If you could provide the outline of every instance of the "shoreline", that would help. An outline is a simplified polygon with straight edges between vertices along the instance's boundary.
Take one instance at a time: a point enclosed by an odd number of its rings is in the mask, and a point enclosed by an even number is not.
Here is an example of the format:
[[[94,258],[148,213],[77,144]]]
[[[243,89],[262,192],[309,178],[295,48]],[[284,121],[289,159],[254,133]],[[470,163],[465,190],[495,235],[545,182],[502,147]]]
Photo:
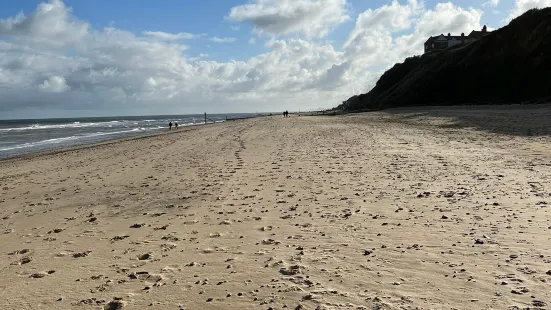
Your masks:
[[[493,113],[498,113],[511,114],[519,111],[528,112],[536,110],[546,110],[548,113],[536,117],[544,118],[551,117],[551,103],[538,104],[476,105],[431,106],[421,106],[390,108],[382,110],[378,110],[358,112],[345,112],[334,115],[330,114],[317,114],[318,112],[308,114],[302,113],[301,114],[291,113],[295,117],[361,117],[368,115],[384,115],[377,118],[377,121],[386,122],[403,122],[403,119],[411,119],[415,120],[415,114],[410,113],[425,113],[427,117],[442,118],[444,117],[452,119],[458,117],[453,112],[466,112],[471,113],[475,111],[487,111]],[[233,119],[214,123],[200,123],[186,126],[182,126],[175,132],[165,131],[128,137],[117,138],[94,143],[60,148],[13,156],[6,158],[0,158],[0,163],[26,159],[30,159],[35,157],[52,155],[116,143],[153,137],[166,134],[171,134],[190,130],[207,125],[216,125],[238,121],[245,121],[254,119],[274,117],[277,119],[277,115],[262,115],[253,117]],[[542,136],[551,135],[551,129],[548,125],[546,131],[539,134],[529,131],[533,126],[529,124],[523,124],[528,126],[524,132],[516,132],[509,130],[491,128],[497,133],[508,135],[517,135],[524,136],[529,135]],[[484,131],[489,129],[479,124],[464,124],[460,121],[458,127],[464,126],[465,128],[469,127]],[[403,115],[408,117],[400,118],[386,117],[389,115]],[[420,125],[427,126],[422,124],[428,120],[425,118],[420,121]],[[415,125],[415,121],[405,123],[411,125]],[[501,109],[501,107],[507,107],[508,109]],[[449,114],[445,114],[445,112],[452,112]]]
[[[66,147],[62,147],[54,149],[41,151],[25,154],[16,155],[11,157],[4,158],[0,158],[0,163],[5,162],[18,160],[29,159],[40,156],[46,156],[51,155],[84,149],[107,145],[121,142],[137,140],[147,138],[168,134],[174,134],[180,132],[189,131],[201,127],[211,125],[218,125],[238,121],[246,121],[246,120],[270,117],[269,115],[262,115],[260,116],[232,119],[210,123],[199,123],[190,125],[180,126],[177,130],[175,129],[170,130],[168,129],[159,130],[159,132],[127,137],[116,138],[93,143]]]
[[[124,137],[112,139],[94,143],[65,147],[61,147],[58,149],[45,150],[32,153],[17,155],[6,158],[0,158],[0,163],[21,160],[31,159],[36,157],[54,155],[68,152],[75,151],[118,143],[123,142],[143,139],[150,138],[162,135],[173,134],[192,130],[202,126],[222,124],[227,122],[226,121],[222,122],[210,123],[205,124],[201,123],[187,126],[180,126],[178,130],[172,129],[173,130],[166,129],[166,131],[133,136],[131,137]]]
[[[94,140],[94,135],[88,137],[84,136],[80,142],[77,140],[71,143],[58,145],[55,144],[47,145],[40,150],[36,148],[35,143],[39,144],[45,141],[37,140],[32,140],[27,143],[22,144],[30,144],[29,149],[25,151],[13,151],[9,148],[1,152],[6,152],[0,155],[0,161],[3,161],[20,158],[25,158],[30,156],[61,152],[68,150],[105,143],[111,141],[115,141],[155,135],[169,130],[168,127],[158,128],[151,130],[147,130],[147,127],[142,129],[139,125],[134,127],[126,127],[133,129],[127,131],[131,134],[120,134],[119,137],[98,139]],[[239,120],[244,120],[268,116],[269,115],[257,114],[244,115],[246,114],[232,113],[234,114],[219,114],[207,115],[207,122],[187,123],[178,128],[189,128],[199,126],[209,125]],[[132,118],[136,116],[106,117],[99,118],[117,122],[127,122],[144,121],[142,120],[128,120],[125,118]],[[49,122],[63,120],[67,121],[80,120],[89,121],[96,118],[87,118],[41,119],[47,127]],[[24,119],[20,120],[7,120],[7,122],[20,121],[28,122],[29,121],[42,121],[39,119]],[[199,116],[203,117],[203,115],[176,115],[175,117],[192,117]],[[73,124],[80,124],[80,121],[60,125],[54,124],[56,126],[65,126]],[[26,148],[16,144],[13,149],[18,149],[25,150]],[[141,133],[130,133],[138,129],[147,131]],[[66,136],[58,135],[55,140],[66,138]],[[138,116],[142,118],[153,118],[156,116]],[[109,135],[114,133],[107,132],[99,135]],[[155,120],[144,120],[147,122],[155,122]],[[67,136],[71,139],[79,136]],[[225,120],[219,117],[225,115]],[[8,128],[8,131],[14,129],[18,128]],[[227,118],[232,115],[234,118]],[[100,131],[103,127],[98,127]],[[210,119],[214,116],[216,119]],[[159,117],[166,117],[162,115]]]

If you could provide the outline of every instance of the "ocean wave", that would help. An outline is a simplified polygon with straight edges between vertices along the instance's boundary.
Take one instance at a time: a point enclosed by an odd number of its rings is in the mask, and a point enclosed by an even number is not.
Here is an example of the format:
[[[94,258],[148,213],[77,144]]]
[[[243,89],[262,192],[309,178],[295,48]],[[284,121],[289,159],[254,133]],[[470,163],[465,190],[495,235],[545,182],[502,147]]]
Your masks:
[[[103,136],[121,134],[136,132],[141,132],[161,129],[164,127],[152,128],[145,128],[142,127],[129,130],[118,131],[112,132],[99,132],[91,133],[83,135],[79,135],[49,139],[21,144],[15,145],[8,147],[0,148],[0,151],[8,151],[33,147],[38,147],[51,145],[58,144],[70,141],[74,141],[88,139],[92,139]]]
[[[95,122],[83,123],[77,122],[62,124],[58,124],[46,125],[38,123],[34,124],[24,127],[0,128],[0,132],[20,131],[35,130],[54,129],[75,128],[98,127],[111,127],[114,125],[120,124],[122,127],[126,121],[110,121],[108,122]]]
[[[66,129],[93,128],[100,128],[102,127],[107,128],[122,127],[131,128],[140,126],[154,126],[160,124],[167,124],[170,122],[180,122],[178,123],[189,122],[191,119],[191,124],[199,124],[204,123],[202,119],[179,118],[181,119],[174,119],[140,120],[119,120],[104,122],[83,122],[85,123],[78,122],[59,124],[41,124],[39,123],[21,127],[0,128],[0,133],[32,131],[37,130]],[[218,121],[223,119],[217,118],[212,119]]]

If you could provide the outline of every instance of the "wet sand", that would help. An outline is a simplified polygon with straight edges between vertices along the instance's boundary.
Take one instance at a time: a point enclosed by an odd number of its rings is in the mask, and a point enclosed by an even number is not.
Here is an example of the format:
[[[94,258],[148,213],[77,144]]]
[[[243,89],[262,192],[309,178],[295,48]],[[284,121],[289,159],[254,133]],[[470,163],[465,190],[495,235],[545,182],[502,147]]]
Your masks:
[[[540,112],[503,113],[489,108],[484,117],[477,111],[463,111],[460,120],[448,114],[401,110],[333,117],[271,117],[202,126],[180,132],[0,162],[0,309],[526,309],[551,308],[551,138],[540,134],[551,128],[551,119]],[[528,113],[539,115],[537,130],[528,130],[535,120]],[[464,125],[473,118],[479,126]],[[515,130],[508,133],[514,118]]]

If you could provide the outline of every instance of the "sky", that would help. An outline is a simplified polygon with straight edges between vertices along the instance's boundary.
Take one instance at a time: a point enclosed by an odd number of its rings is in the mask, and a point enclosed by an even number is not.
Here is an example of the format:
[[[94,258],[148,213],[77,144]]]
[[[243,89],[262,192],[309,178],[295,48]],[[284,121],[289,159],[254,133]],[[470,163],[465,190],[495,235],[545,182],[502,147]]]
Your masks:
[[[423,43],[431,36],[450,33],[457,35],[480,29],[486,24],[490,30],[504,26],[513,18],[532,8],[551,6],[551,0],[362,0],[211,0],[193,1],[171,0],[93,0],[46,0],[0,1],[0,119],[206,113],[302,111],[335,107],[351,96],[369,91],[384,71],[406,58],[423,53]]]

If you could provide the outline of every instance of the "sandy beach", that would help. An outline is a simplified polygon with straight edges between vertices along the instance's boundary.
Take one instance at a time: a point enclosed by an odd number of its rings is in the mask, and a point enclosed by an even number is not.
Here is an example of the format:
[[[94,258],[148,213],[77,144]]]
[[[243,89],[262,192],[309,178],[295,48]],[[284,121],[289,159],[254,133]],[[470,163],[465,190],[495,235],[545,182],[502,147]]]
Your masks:
[[[549,106],[476,108],[421,108],[331,117],[269,117],[183,129],[179,132],[0,162],[0,309],[419,309],[548,309],[551,305],[551,112]]]

